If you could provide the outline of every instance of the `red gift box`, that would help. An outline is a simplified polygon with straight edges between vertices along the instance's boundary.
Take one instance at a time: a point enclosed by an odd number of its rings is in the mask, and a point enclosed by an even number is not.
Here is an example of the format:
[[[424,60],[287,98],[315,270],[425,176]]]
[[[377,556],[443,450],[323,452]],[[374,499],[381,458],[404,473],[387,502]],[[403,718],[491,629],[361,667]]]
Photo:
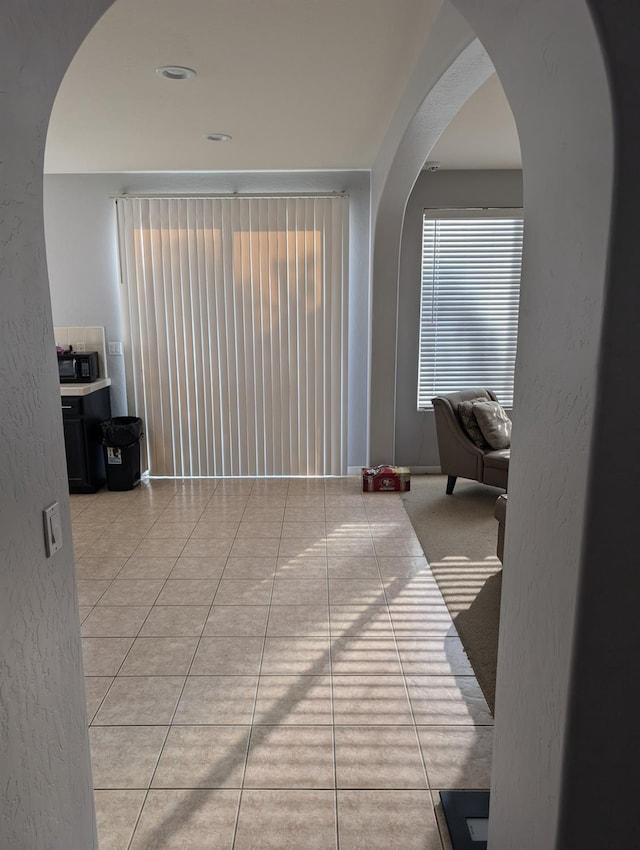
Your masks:
[[[377,467],[362,469],[363,481],[363,492],[405,492],[410,490],[410,470],[406,467],[399,467],[382,465]]]

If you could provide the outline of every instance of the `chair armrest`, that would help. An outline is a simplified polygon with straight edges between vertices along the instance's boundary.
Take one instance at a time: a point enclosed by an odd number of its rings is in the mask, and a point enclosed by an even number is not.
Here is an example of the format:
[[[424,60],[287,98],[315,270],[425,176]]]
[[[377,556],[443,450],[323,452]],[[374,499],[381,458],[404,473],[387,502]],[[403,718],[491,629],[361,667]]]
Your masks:
[[[483,471],[483,460],[485,452],[474,444],[464,431],[457,414],[449,400],[438,396],[432,400],[434,408],[441,469],[443,474],[482,481]]]

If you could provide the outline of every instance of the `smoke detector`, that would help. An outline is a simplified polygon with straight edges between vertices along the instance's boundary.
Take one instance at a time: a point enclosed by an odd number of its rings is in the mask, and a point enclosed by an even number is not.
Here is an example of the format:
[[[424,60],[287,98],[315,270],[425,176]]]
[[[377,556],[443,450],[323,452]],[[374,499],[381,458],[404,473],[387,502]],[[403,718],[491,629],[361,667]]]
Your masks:
[[[431,172],[437,172],[440,168],[440,161],[427,161],[424,166],[424,170]]]

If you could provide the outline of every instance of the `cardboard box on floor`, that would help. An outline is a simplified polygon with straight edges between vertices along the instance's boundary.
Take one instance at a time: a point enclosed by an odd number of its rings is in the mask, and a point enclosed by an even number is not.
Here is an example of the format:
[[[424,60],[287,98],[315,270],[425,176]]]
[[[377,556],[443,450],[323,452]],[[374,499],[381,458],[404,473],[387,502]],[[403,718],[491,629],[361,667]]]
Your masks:
[[[370,468],[362,468],[363,482],[363,492],[405,492],[410,490],[410,470],[406,467],[401,467],[380,465],[382,466]]]

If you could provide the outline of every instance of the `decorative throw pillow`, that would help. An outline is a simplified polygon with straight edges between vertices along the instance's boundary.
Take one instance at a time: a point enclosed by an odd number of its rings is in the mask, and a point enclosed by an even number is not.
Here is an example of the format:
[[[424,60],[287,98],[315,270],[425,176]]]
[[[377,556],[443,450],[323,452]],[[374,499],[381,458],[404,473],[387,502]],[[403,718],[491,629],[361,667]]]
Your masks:
[[[495,450],[510,448],[512,422],[500,404],[495,401],[475,401],[472,407],[476,421],[483,436],[491,448]]]
[[[482,433],[473,412],[473,404],[486,400],[481,398],[477,398],[466,401],[460,402],[457,407],[458,415],[464,431],[471,440],[478,448],[485,449],[490,447]]]

